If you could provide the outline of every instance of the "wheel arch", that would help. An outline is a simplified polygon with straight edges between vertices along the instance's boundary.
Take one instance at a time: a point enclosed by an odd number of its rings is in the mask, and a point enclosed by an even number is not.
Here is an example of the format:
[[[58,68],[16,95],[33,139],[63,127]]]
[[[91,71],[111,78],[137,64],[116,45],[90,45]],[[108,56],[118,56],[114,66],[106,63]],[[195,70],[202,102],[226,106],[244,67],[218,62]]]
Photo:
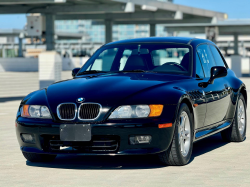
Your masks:
[[[195,128],[194,113],[193,107],[192,106],[192,102],[188,95],[183,95],[180,99],[178,103],[178,108],[177,106],[175,118],[176,119],[175,122],[176,123],[177,118],[180,106],[181,106],[181,104],[185,103],[188,107],[192,116],[193,125],[193,129]]]
[[[243,85],[240,90],[240,92],[243,96],[244,97],[246,106],[247,106],[247,94],[246,87]]]
[[[191,103],[189,99],[185,98],[184,98],[181,103],[181,104],[184,103],[188,105],[186,106],[188,106],[191,113],[193,114],[193,108]]]

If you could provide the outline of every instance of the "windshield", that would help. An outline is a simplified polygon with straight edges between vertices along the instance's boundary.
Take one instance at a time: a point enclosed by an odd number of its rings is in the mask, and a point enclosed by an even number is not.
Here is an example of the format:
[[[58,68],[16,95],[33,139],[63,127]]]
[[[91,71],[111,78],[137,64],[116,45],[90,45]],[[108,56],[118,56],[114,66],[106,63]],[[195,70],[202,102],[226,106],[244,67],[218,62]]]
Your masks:
[[[108,72],[147,72],[172,73],[176,74],[191,75],[191,65],[190,61],[191,51],[189,46],[180,44],[158,44],[160,43],[150,44],[141,43],[136,44],[131,44],[108,45],[101,48],[91,57],[81,69],[78,74],[79,75],[87,73]]]

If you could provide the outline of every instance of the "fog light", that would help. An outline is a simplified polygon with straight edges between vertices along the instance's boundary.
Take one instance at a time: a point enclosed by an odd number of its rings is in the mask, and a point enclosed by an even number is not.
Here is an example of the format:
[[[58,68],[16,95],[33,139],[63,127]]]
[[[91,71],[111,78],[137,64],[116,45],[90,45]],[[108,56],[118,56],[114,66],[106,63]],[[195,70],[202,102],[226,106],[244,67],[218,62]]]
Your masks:
[[[21,134],[21,139],[22,137],[23,142],[28,143],[35,143],[35,139],[33,135],[29,134]]]
[[[141,135],[139,136],[132,136],[129,138],[130,142],[130,144],[146,144],[151,142],[152,137],[149,135]]]

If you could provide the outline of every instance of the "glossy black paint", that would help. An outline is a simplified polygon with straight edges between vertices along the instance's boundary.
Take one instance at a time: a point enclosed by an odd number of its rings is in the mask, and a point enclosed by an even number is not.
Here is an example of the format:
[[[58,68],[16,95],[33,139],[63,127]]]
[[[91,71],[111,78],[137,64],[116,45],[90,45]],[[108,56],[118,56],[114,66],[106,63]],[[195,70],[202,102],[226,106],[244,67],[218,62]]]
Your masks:
[[[175,125],[177,122],[176,116],[180,105],[183,102],[187,103],[194,118],[194,131],[202,135],[202,131],[206,131],[210,129],[216,129],[216,132],[227,127],[219,128],[220,125],[231,123],[233,119],[238,98],[240,91],[247,100],[246,92],[246,88],[243,82],[237,78],[232,70],[219,67],[212,72],[215,79],[205,87],[199,85],[205,82],[210,82],[209,78],[198,79],[195,75],[196,63],[192,64],[193,70],[191,76],[147,72],[133,73],[112,73],[108,74],[100,73],[95,73],[86,75],[76,76],[72,79],[55,83],[44,89],[36,91],[26,96],[22,101],[18,111],[16,121],[17,125],[16,130],[18,141],[21,147],[22,151],[40,153],[61,154],[49,150],[46,145],[44,136],[50,135],[55,136],[59,136],[59,125],[65,123],[69,124],[82,123],[89,123],[92,127],[92,135],[116,135],[120,137],[118,150],[115,154],[147,154],[158,153],[167,150],[171,142]],[[80,104],[76,102],[76,98],[84,97],[86,102],[91,102],[100,103],[103,109],[101,115],[94,121],[82,121],[77,118],[72,121],[62,121],[57,117],[56,110],[57,106],[62,103],[69,102],[77,103],[77,108]],[[108,119],[109,116],[114,109],[121,105],[134,105],[136,104],[164,104],[162,116],[155,118],[127,119],[114,120]],[[204,44],[216,45],[209,40],[173,37],[159,38],[155,37],[151,38],[137,39],[114,42],[106,45],[141,42],[150,43],[176,43],[190,45],[193,54],[196,54],[197,45]],[[24,118],[20,116],[20,107],[25,104],[34,105],[45,105],[49,107],[53,119],[40,119]],[[152,135],[152,142],[149,144],[135,145],[129,145],[129,135]],[[34,134],[36,140],[35,144],[24,143],[20,137],[20,133],[29,133]],[[173,123],[173,127],[161,129],[158,128],[158,124]],[[192,62],[196,62],[196,55],[192,55]],[[74,69],[71,74],[74,76],[79,69]],[[197,140],[203,137],[198,136]],[[195,108],[194,104],[199,104]]]

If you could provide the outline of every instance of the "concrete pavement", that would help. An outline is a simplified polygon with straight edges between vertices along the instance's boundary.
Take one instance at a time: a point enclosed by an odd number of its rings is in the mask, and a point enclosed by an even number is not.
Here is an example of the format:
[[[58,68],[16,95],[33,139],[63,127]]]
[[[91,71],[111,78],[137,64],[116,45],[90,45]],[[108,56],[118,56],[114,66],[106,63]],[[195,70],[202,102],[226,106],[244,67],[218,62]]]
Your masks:
[[[103,157],[97,156],[93,157],[81,156],[58,156],[53,163],[35,163],[27,162],[20,151],[16,138],[14,122],[17,108],[20,102],[20,98],[16,98],[17,100],[2,102],[0,104],[0,186],[90,186],[188,186],[250,186],[250,129],[247,127],[247,137],[245,141],[241,143],[224,143],[219,134],[200,141],[194,144],[192,160],[188,165],[181,167],[164,167],[158,164],[153,156],[121,156]],[[250,78],[241,79],[246,83],[249,95],[250,91]],[[249,117],[249,109],[247,113]]]
[[[39,89],[39,76],[38,72],[0,72],[0,98],[7,97],[13,97],[24,96],[33,91]],[[61,75],[62,80],[70,79],[72,78],[71,71],[63,71],[62,70]]]

